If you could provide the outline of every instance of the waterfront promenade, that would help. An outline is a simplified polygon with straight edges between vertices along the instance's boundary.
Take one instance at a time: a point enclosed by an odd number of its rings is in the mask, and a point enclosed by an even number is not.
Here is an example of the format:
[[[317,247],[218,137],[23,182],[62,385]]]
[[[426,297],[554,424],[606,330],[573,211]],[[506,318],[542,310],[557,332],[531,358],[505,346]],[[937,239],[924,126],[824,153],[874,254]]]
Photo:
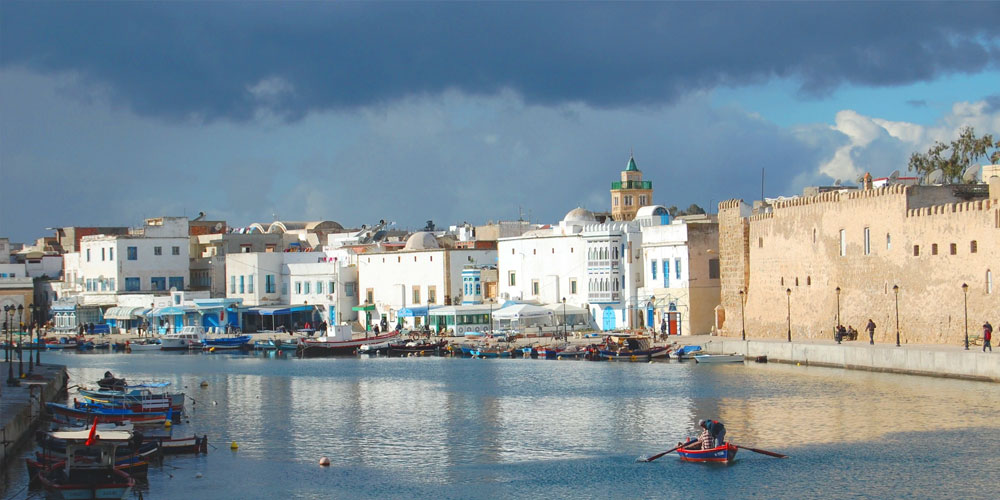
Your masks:
[[[50,363],[34,367],[31,375],[21,379],[18,386],[3,385],[0,389],[0,440],[2,440],[2,456],[0,456],[0,467],[7,467],[8,453],[13,453],[15,458],[20,446],[30,438],[32,429],[37,424],[45,402],[54,400],[56,396],[65,389],[65,366]],[[7,369],[6,363],[2,363],[6,381]],[[17,377],[17,369],[15,365],[13,374]],[[34,351],[25,351],[30,353],[34,356]],[[29,366],[25,363],[24,370]]]
[[[894,344],[883,343],[869,344],[868,340],[844,341],[841,345],[832,340],[795,340],[791,342],[781,339],[749,339],[744,341],[737,337],[726,337],[702,335],[679,338],[681,343],[702,345],[706,352],[716,354],[738,353],[750,358],[767,355],[768,361],[863,370],[1000,382],[1000,351],[982,353],[982,346],[972,346],[966,351],[963,346],[930,344],[904,344],[898,347]]]

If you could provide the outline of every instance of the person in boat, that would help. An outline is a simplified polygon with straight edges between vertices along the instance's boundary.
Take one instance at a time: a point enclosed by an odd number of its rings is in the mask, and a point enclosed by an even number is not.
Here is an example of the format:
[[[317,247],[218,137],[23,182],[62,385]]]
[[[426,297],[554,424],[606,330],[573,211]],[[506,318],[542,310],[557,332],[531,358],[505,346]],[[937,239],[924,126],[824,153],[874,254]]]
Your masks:
[[[703,419],[698,422],[699,426],[706,430],[714,441],[714,447],[719,447],[723,445],[725,441],[726,428],[722,423],[716,420],[709,420]]]

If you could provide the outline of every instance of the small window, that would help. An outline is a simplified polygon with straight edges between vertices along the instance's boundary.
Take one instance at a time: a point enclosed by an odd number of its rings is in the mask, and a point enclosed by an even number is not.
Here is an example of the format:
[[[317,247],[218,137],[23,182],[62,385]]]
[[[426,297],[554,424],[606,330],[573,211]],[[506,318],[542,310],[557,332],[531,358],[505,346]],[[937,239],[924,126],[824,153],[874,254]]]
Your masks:
[[[784,279],[782,276],[780,283],[781,286],[784,286]]]
[[[846,249],[847,245],[846,240],[846,230],[841,229],[839,233],[840,237],[840,256],[846,256]]]
[[[871,255],[870,234],[870,228],[866,227],[864,229],[864,255]]]
[[[539,281],[537,280],[532,280],[531,286],[533,295],[539,295],[539,288],[540,290]]]
[[[516,273],[512,271],[508,273],[509,282],[509,286],[516,286]]]
[[[555,252],[554,246],[551,250],[551,253],[554,254]]]
[[[718,258],[714,259],[709,259],[709,279],[720,279],[720,262]]]
[[[919,245],[914,245],[913,248],[913,256],[919,256],[920,254],[920,252]]]
[[[953,243],[951,243],[950,246],[950,255],[956,255],[957,253],[957,244]]]
[[[811,276],[807,276],[807,286],[811,286]]]
[[[172,249],[172,255],[176,256],[180,255],[180,247],[178,246],[173,246]]]
[[[512,255],[516,254],[515,253],[515,251],[512,247],[511,252]]]
[[[814,245],[817,241],[817,229],[814,228],[812,234],[812,241]]]
[[[799,287],[799,279],[797,276],[795,279],[795,286]]]
[[[413,286],[412,289],[412,301],[415,305],[421,302],[420,286]]]
[[[535,255],[537,254],[537,249],[533,249],[532,251],[534,256]]]
[[[977,253],[977,241],[973,239],[970,243],[970,253]]]
[[[986,273],[986,293],[988,294],[992,294],[993,288],[993,280],[991,270],[987,270]]]
[[[889,250],[891,249],[891,236],[888,232],[886,235],[886,249]]]
[[[935,244],[932,244],[932,250],[931,248],[932,255],[938,255],[938,246],[935,242]]]
[[[162,247],[158,246],[155,246],[154,249],[154,254],[155,256],[159,256],[162,255]]]
[[[758,247],[761,248],[763,247],[763,239],[764,238],[760,237],[758,239]]]
[[[374,293],[372,288],[368,288],[367,290],[366,288],[366,303],[369,304],[373,304],[374,302],[373,297]],[[346,294],[347,290],[345,290]],[[349,293],[346,295],[350,295]]]
[[[570,293],[573,294],[577,294],[577,280],[575,279],[570,279],[569,283],[570,285]]]

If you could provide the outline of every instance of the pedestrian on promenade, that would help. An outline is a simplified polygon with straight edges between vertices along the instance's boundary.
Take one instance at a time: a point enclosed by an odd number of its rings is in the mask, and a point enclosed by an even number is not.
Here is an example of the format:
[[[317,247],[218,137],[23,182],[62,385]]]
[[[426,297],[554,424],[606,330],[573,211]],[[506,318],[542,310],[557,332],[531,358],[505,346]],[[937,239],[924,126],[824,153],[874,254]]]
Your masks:
[[[666,332],[667,326],[666,319],[662,317],[660,327],[661,338],[666,339],[667,337]]]
[[[988,321],[983,324],[983,342],[984,340],[983,348],[983,352],[985,352],[988,347],[991,353],[992,351],[991,342],[993,327]]]
[[[876,326],[872,319],[869,319],[867,324],[866,329],[868,332],[870,340],[870,345],[874,345],[874,332],[876,328]]]

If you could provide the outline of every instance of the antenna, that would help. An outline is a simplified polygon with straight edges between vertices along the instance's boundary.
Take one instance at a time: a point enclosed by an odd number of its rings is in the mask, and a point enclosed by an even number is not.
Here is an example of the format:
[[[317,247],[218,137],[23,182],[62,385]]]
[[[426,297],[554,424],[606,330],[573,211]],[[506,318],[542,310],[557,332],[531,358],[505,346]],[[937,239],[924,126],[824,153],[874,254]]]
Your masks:
[[[839,179],[836,179],[833,185],[838,187],[841,186],[842,182],[842,180],[838,178]]]
[[[764,186],[765,170],[762,166],[761,173],[761,199],[763,202],[764,198]]]
[[[962,178],[963,183],[971,184],[976,182],[978,178],[981,167],[979,164],[967,167],[963,173]]]
[[[890,180],[894,180],[898,179],[899,175],[900,175],[900,171],[897,169],[892,172],[889,177]]]
[[[944,180],[944,173],[942,169],[935,169],[928,174],[925,178],[925,184],[942,184]]]

